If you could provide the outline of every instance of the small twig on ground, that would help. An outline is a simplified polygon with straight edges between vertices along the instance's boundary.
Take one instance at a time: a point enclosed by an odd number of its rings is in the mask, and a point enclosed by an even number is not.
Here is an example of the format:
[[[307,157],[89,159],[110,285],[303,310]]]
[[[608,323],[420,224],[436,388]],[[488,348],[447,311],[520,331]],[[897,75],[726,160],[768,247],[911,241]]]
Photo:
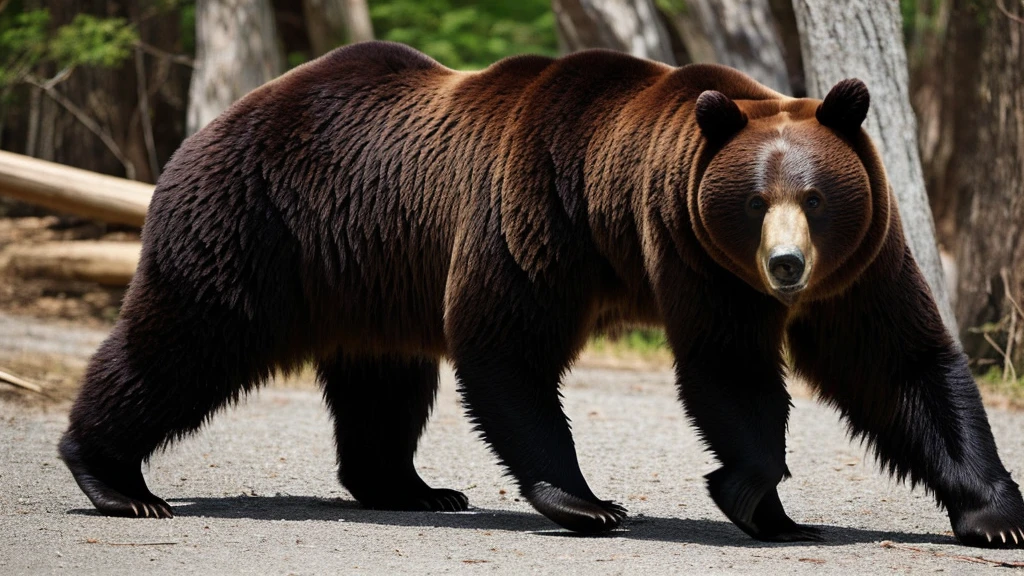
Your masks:
[[[25,389],[36,393],[43,394],[42,387],[37,384],[27,381],[7,372],[0,370],[0,382],[3,382],[19,388]]]
[[[970,556],[954,554],[949,554],[935,550],[928,550],[908,545],[900,544],[886,540],[879,543],[881,547],[930,554],[937,557],[948,558],[968,562],[982,564],[995,567],[1024,568],[1024,562],[1019,562],[996,560],[989,559],[979,556]]]

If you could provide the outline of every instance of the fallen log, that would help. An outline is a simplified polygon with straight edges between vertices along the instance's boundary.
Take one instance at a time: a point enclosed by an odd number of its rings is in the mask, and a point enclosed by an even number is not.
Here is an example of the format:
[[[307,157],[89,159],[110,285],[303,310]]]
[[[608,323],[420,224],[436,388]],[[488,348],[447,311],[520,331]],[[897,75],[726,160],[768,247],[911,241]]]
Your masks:
[[[109,286],[123,287],[128,284],[137,267],[142,246],[139,242],[80,241],[76,242],[48,242],[37,244],[15,244],[7,247],[0,255],[0,268],[7,273],[25,277],[43,277],[65,280],[90,281]]]
[[[100,221],[142,226],[153,191],[153,185],[95,173],[0,150],[0,195],[65,213],[69,213]]]

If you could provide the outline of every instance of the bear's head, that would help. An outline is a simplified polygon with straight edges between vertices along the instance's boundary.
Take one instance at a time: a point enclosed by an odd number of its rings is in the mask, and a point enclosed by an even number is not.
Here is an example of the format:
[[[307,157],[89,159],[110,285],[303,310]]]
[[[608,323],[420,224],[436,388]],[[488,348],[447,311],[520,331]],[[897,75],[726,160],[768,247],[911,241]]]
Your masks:
[[[705,142],[704,167],[698,186],[688,193],[688,207],[696,235],[711,258],[755,288],[787,304],[827,296],[850,282],[850,271],[857,275],[876,254],[888,223],[888,185],[880,162],[861,126],[869,108],[869,93],[860,80],[845,80],[836,85],[822,101],[808,99],[732,100],[718,91],[704,91],[696,101],[695,115]]]

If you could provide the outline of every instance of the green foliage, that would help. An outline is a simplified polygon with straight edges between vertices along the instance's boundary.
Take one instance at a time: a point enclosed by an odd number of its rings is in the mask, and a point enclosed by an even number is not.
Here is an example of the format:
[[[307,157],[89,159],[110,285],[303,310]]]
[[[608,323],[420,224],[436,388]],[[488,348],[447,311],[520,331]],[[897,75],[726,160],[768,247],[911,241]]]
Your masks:
[[[77,14],[70,24],[58,28],[51,41],[49,48],[51,57],[62,68],[84,65],[103,67],[115,67],[130,56],[132,48],[138,39],[137,31],[122,18],[100,18],[86,14]]]
[[[191,1],[184,1],[179,3],[180,15],[179,26],[182,51],[186,54],[195,54],[195,34],[196,30],[195,15],[195,3]]]
[[[688,13],[689,8],[686,0],[655,0],[656,6],[665,13],[670,15],[675,14],[684,14]]]
[[[614,357],[630,357],[657,363],[670,363],[671,355],[667,348],[664,331],[660,329],[634,329],[615,336],[598,336],[592,339],[589,344],[590,350],[599,355]]]
[[[6,11],[0,14],[0,80],[0,88],[20,82],[38,66],[52,61],[58,68],[70,68],[81,65],[105,67],[116,67],[131,55],[131,48],[138,39],[135,29],[122,18],[101,18],[80,13],[68,24],[51,30],[49,13],[45,10],[30,10],[10,14]]]
[[[0,55],[0,88],[17,82],[24,73],[29,70],[46,55],[46,33],[49,22],[49,13],[43,9],[12,14],[0,13]]]
[[[483,3],[466,0],[392,0],[371,2],[370,10],[375,32],[379,38],[408,44],[421,50],[448,67],[459,69],[480,69],[504,57],[516,54],[531,53],[554,55],[557,49],[554,17],[548,0],[519,0],[515,2],[493,2]]]
[[[977,378],[977,382],[983,391],[993,395],[1000,399],[1008,400],[1011,405],[1024,410],[1024,376],[1020,375],[1016,378],[1004,379],[1003,368],[996,366],[991,366],[987,372]]]

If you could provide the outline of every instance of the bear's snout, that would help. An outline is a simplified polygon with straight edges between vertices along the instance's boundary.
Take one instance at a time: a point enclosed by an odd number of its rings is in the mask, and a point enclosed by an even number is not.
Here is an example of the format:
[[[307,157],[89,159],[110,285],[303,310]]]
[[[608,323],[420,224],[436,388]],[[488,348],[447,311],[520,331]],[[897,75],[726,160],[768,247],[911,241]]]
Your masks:
[[[795,246],[784,246],[773,249],[769,257],[768,268],[772,278],[777,282],[779,289],[784,290],[794,288],[801,282],[805,268],[805,259],[801,250]]]

